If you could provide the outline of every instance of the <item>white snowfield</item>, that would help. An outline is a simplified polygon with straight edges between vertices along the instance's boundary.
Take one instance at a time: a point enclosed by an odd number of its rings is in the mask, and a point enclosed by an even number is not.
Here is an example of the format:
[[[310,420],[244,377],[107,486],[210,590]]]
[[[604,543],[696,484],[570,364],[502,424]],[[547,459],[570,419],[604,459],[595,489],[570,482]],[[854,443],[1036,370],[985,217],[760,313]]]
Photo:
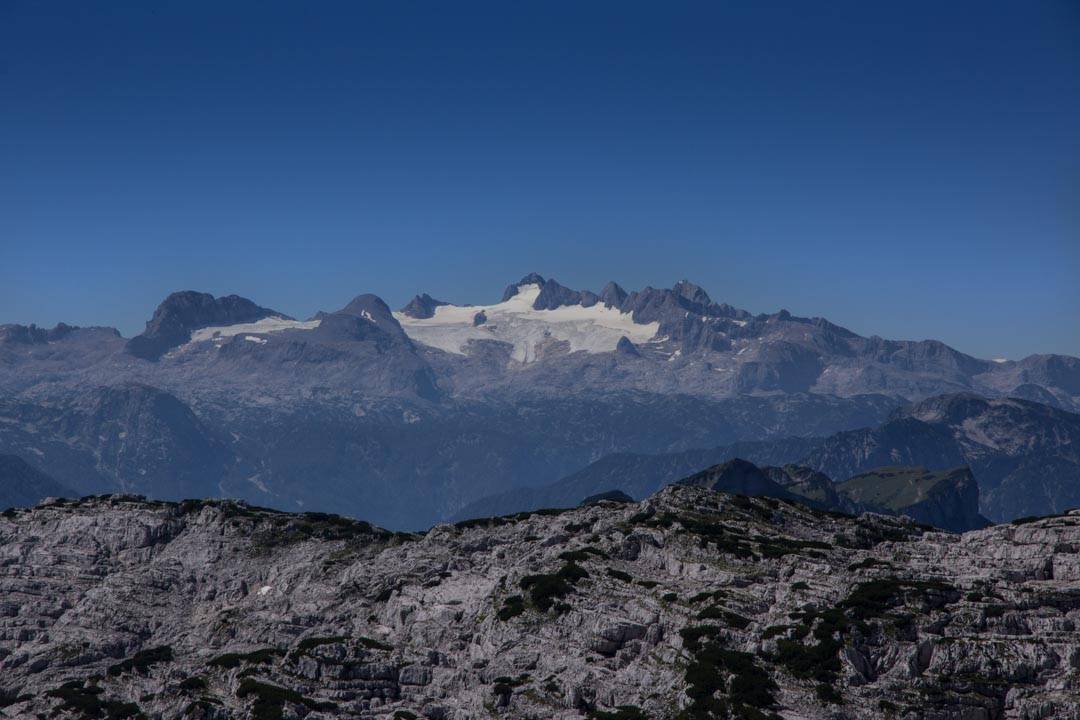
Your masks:
[[[289,330],[308,330],[316,328],[320,325],[321,320],[302,321],[290,320],[278,317],[267,317],[253,323],[247,323],[224,326],[202,328],[193,332],[190,342],[202,342],[226,338],[242,334],[265,334]],[[258,338],[250,338],[246,339],[253,342],[259,342]]]
[[[456,354],[465,354],[467,344],[474,340],[496,340],[513,344],[512,358],[524,364],[537,360],[539,347],[550,341],[566,341],[571,352],[601,353],[613,351],[621,337],[625,336],[633,343],[643,343],[655,338],[660,323],[637,324],[630,315],[598,303],[592,307],[566,306],[550,310],[535,310],[532,306],[541,291],[537,283],[518,286],[518,294],[504,302],[487,306],[438,306],[431,318],[417,319],[400,312],[393,313],[408,336],[417,342]],[[474,327],[474,317],[481,312],[486,316],[486,322]]]

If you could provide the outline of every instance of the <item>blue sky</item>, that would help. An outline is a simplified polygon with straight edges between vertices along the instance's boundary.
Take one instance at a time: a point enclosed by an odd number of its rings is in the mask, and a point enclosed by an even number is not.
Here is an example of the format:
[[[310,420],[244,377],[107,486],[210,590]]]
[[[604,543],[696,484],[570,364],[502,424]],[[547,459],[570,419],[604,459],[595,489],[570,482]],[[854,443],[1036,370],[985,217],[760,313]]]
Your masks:
[[[376,292],[396,308],[419,290],[459,303],[492,301],[507,283],[534,269],[576,288],[598,288],[611,278],[630,288],[693,279],[720,300],[751,310],[825,316],[860,333],[907,339],[937,338],[981,357],[1080,352],[1080,8],[1074,0],[635,3],[187,2],[7,2],[0,3],[0,322],[106,324],[134,334],[168,291],[190,288],[243,295],[297,317],[339,307],[360,292]]]

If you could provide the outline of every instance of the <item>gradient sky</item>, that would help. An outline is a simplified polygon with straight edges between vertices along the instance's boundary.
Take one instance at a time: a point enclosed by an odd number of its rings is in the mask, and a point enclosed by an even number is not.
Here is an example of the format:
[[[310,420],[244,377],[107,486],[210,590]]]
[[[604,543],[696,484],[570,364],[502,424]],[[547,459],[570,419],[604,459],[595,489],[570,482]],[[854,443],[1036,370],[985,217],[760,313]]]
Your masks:
[[[0,322],[107,324],[135,334],[165,294],[178,288],[241,294],[296,317],[341,307],[355,294],[374,291],[397,308],[418,290],[455,302],[493,302],[506,284],[533,269],[573,287],[597,289],[611,278],[631,289],[690,278],[721,300],[750,310],[824,316],[861,333],[901,339],[937,338],[982,358],[1056,351],[1080,356],[1080,1],[1010,0],[648,3],[552,2],[442,3],[384,2],[0,1]]]

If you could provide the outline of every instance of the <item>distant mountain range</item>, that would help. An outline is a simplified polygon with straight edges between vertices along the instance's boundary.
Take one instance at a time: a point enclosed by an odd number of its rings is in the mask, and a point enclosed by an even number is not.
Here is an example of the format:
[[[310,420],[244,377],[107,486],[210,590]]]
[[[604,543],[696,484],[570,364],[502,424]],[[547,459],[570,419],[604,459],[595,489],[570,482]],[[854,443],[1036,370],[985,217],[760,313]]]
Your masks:
[[[1019,399],[986,399],[968,394],[941,395],[896,410],[888,421],[876,427],[841,432],[825,438],[792,438],[731,444],[710,449],[658,454],[611,454],[551,485],[533,488],[517,488],[471,503],[456,514],[456,519],[500,515],[545,507],[572,507],[591,494],[618,489],[638,500],[685,476],[738,457],[765,465],[796,465],[816,471],[832,481],[842,482],[885,466],[920,466],[939,471],[969,465],[980,488],[978,511],[998,522],[1022,516],[1057,513],[1080,506],[1080,415]]]
[[[741,459],[734,459],[680,480],[677,484],[703,487],[717,492],[800,501],[818,509],[853,514],[868,512],[890,515],[904,515],[931,526],[957,532],[980,529],[992,524],[978,513],[978,487],[969,468],[961,467],[945,471],[933,472],[921,467],[885,467],[855,476],[837,485],[826,476],[809,468],[791,464],[780,467],[760,467]]]
[[[36,470],[18,456],[4,454],[0,454],[0,509],[33,506],[46,497],[61,497],[74,495],[73,491],[61,485],[43,473]]]
[[[716,302],[692,282],[628,292],[612,282],[598,292],[572,290],[533,273],[510,285],[492,305],[457,306],[421,293],[396,313],[374,295],[359,295],[339,309],[299,320],[246,299],[186,291],[172,294],[155,310],[143,333],[127,340],[112,328],[0,326],[0,452],[16,455],[76,493],[118,490],[165,498],[234,496],[265,506],[308,510],[331,509],[399,528],[426,527],[498,492],[547,486],[615,453],[699,454],[673,463],[663,476],[703,469],[720,456],[707,448],[758,442],[768,464],[814,459],[835,480],[873,465],[917,464],[933,469],[970,464],[982,489],[983,512],[997,519],[1025,509],[1054,508],[1073,495],[1075,458],[1044,431],[1080,408],[1080,359],[1045,355],[1001,363],[973,358],[936,341],[895,341],[860,336],[821,318],[799,318],[785,311],[761,316]],[[964,424],[899,409],[941,395],[986,398],[1021,397],[1040,419],[992,442]],[[1003,404],[986,421],[1012,427]],[[887,463],[868,450],[888,445]],[[828,438],[832,445],[810,444],[805,438]]]

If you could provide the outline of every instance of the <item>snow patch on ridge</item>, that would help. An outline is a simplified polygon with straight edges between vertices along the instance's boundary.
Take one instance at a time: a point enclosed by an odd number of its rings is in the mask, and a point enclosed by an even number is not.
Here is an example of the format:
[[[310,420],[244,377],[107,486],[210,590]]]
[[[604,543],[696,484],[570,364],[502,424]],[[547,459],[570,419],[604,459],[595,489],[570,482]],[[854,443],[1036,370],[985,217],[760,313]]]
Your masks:
[[[659,328],[659,322],[644,324],[635,323],[631,315],[598,303],[592,307],[564,306],[550,310],[536,310],[532,307],[541,290],[538,284],[520,285],[517,294],[504,302],[487,306],[463,306],[445,305],[435,308],[433,317],[420,319],[395,311],[394,316],[410,338],[417,342],[456,354],[465,354],[466,345],[472,340],[494,340],[511,343],[513,347],[512,358],[526,364],[536,360],[539,346],[546,342],[567,342],[572,352],[600,353],[614,351],[622,335],[635,343],[647,342],[654,338]],[[478,326],[474,325],[474,318],[480,311],[486,316],[486,322]]]
[[[278,317],[267,317],[252,323],[244,323],[226,326],[207,327],[194,331],[191,336],[191,343],[202,342],[225,338],[243,334],[265,334],[289,330],[308,330],[316,328],[320,325],[321,320],[302,321],[290,320]],[[256,342],[254,338],[246,338],[251,341]]]

